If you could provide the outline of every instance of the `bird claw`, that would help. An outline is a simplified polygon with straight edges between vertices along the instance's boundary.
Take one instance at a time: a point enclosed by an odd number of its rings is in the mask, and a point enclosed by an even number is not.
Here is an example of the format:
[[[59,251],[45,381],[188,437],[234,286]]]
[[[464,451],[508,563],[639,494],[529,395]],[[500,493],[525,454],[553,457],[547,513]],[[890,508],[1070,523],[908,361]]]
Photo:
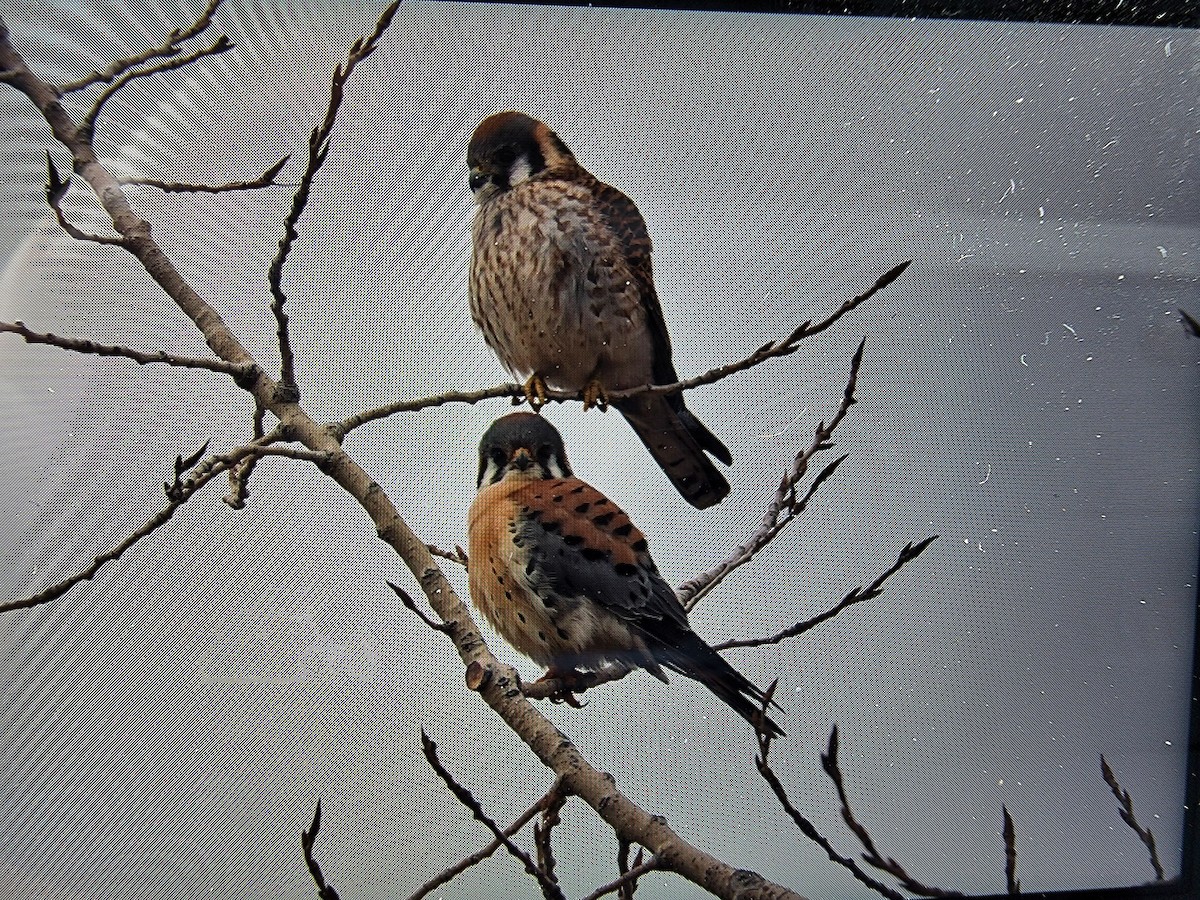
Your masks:
[[[575,695],[575,691],[581,687],[586,690],[585,678],[583,674],[574,670],[563,671],[551,669],[533,683],[538,684],[551,683],[557,686],[553,693],[547,694],[547,699],[556,704],[565,704],[577,709],[583,708],[585,702],[579,700]]]
[[[597,380],[591,380],[584,389],[583,402],[585,412],[594,406],[603,412],[607,411],[609,405],[606,393],[602,384]]]
[[[531,408],[536,412],[547,403],[547,387],[544,379],[539,375],[535,373],[528,378],[523,386],[524,395]]]

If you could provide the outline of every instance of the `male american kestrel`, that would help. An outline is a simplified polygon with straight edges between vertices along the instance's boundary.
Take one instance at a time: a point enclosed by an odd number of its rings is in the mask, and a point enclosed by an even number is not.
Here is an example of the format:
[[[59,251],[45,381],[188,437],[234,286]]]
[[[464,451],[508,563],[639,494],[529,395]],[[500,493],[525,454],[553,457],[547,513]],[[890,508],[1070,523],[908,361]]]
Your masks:
[[[699,681],[746,720],[778,736],[783,732],[761,711],[766,695],[692,631],[683,607],[652,561],[645,538],[623,511],[598,490],[572,475],[560,433],[540,414],[519,412],[497,419],[484,434],[479,448],[478,493],[469,512],[469,587],[474,602],[494,628],[518,650],[549,670],[544,677],[571,681],[577,669],[622,673],[641,667],[665,682],[664,667]]]
[[[470,185],[476,200],[470,280],[471,316],[504,365],[525,385],[526,395],[535,409],[544,401],[545,387],[585,394],[585,406],[606,402],[606,394],[643,385],[677,383],[668,334],[653,282],[650,238],[643,219],[632,199],[588,173],[548,126],[520,112],[501,112],[482,121],[469,142]],[[730,486],[705,453],[732,464],[730,451],[686,408],[682,395],[641,395],[615,403],[681,495],[699,509],[716,504],[728,494]]]

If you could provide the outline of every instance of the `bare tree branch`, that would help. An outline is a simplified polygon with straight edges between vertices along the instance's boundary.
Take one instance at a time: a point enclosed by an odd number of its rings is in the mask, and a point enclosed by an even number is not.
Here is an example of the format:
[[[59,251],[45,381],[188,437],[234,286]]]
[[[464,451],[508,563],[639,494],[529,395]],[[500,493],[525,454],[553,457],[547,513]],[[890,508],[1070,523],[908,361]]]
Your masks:
[[[855,392],[865,344],[865,338],[859,345],[852,358],[850,372],[839,408],[827,425],[824,421],[819,423],[809,446],[797,454],[789,471],[784,475],[766,512],[755,534],[720,565],[680,586],[676,592],[686,609],[692,610],[702,597],[738,568],[751,560],[777,536],[788,524],[802,514],[814,492],[831,475],[846,457],[839,458],[821,473],[803,496],[797,495],[797,485],[807,473],[810,460],[818,453],[833,447],[832,436],[856,401]]]
[[[551,873],[539,867],[528,854],[516,845],[483,810],[468,789],[458,783],[441,762],[437,753],[437,746],[422,728],[422,750],[430,766],[443,781],[455,796],[472,814],[474,818],[487,826],[510,854],[522,863],[526,871],[537,880],[546,900],[566,900]]]
[[[618,878],[587,895],[581,900],[596,900],[609,894],[620,892],[620,900],[631,900],[639,878],[647,873],[660,868],[657,858],[653,856],[643,862],[639,850],[639,858],[632,867],[624,870]]]
[[[488,845],[440,873],[407,898],[407,900],[420,900],[436,889],[471,867],[488,858],[503,846],[501,838],[494,838]],[[510,825],[504,829],[504,835],[510,838],[519,831],[551,802],[561,795],[561,778],[557,778],[547,793],[524,812]]]
[[[124,246],[124,240],[119,236],[98,235],[84,231],[67,220],[61,206],[61,201],[70,188],[70,176],[63,180],[54,165],[49,151],[47,150],[48,179],[45,194],[47,200],[60,227],[71,237],[78,240],[106,245]]]
[[[202,33],[210,27],[213,14],[223,0],[210,0],[193,24],[184,29],[173,29],[163,44],[138,54],[115,61],[102,71],[97,71],[81,79],[58,86],[59,93],[65,94],[79,91],[97,83],[107,83],[132,68],[146,63],[155,58],[176,56],[183,51],[177,46]]]
[[[904,896],[889,886],[879,881],[862,869],[854,859],[842,855],[835,850],[829,840],[822,835],[813,823],[792,804],[786,790],[767,761],[773,736],[759,727],[755,727],[760,750],[755,759],[756,767],[775,795],[781,806],[804,835],[824,850],[830,860],[844,867],[860,882],[890,900],[907,900]],[[763,709],[765,715],[770,692],[764,700]]]
[[[1188,334],[1193,337],[1200,337],[1200,321],[1183,309],[1179,307],[1180,320]]]
[[[222,35],[212,45],[178,56],[163,60],[144,69],[128,70],[113,80],[99,95],[88,112],[80,121],[77,127],[84,134],[90,136],[94,129],[95,121],[105,105],[114,95],[132,81],[179,68],[204,57],[225,52],[233,47],[227,36]]]
[[[88,339],[59,336],[51,333],[40,333],[32,331],[21,320],[10,323],[0,321],[0,333],[12,333],[22,338],[26,343],[49,345],[79,353],[126,358],[141,364],[162,363],[173,367],[201,369],[228,375],[236,379],[244,378],[253,372],[253,363],[232,363],[216,358],[200,358],[183,356],[161,351],[142,351],[121,346],[103,345]]]
[[[822,766],[835,785],[840,800],[843,820],[863,845],[864,849],[863,860],[868,864],[896,878],[905,889],[925,897],[941,898],[963,896],[960,892],[928,886],[911,876],[898,861],[890,857],[885,857],[880,853],[867,829],[856,818],[851,810],[843,778],[838,761],[838,730],[836,725],[831,732],[827,751],[822,754]]]
[[[270,167],[260,176],[252,180],[231,182],[219,185],[196,184],[179,182],[170,182],[154,178],[133,177],[121,179],[121,184],[153,187],[166,193],[221,193],[259,189],[276,185],[275,178],[290,159],[290,155],[284,157]]]
[[[546,874],[549,879],[557,884],[556,867],[557,863],[553,852],[552,835],[554,827],[561,823],[560,812],[569,796],[560,790],[542,808],[539,822],[534,822],[534,842],[537,854],[537,865]]]
[[[1002,805],[1003,823],[1003,838],[1005,846],[1005,873],[1007,893],[1015,896],[1021,893],[1020,882],[1016,877],[1016,858],[1015,828],[1013,820],[1006,807]]]
[[[294,355],[290,342],[288,318],[284,308],[287,298],[282,286],[283,269],[298,234],[298,225],[307,205],[313,183],[329,152],[331,135],[344,96],[345,86],[358,63],[373,53],[379,39],[390,23],[399,5],[399,0],[394,0],[380,15],[372,33],[357,40],[350,49],[345,64],[336,66],[332,77],[329,100],[323,121],[311,131],[308,146],[308,158],[284,225],[284,233],[268,271],[268,282],[273,299],[271,307],[277,323],[277,336],[281,359],[280,383],[284,390],[296,396],[297,388],[294,368]]]
[[[901,264],[879,277],[873,286],[861,295],[846,301],[832,314],[815,325],[810,320],[803,323],[782,339],[765,345],[745,358],[716,368],[696,377],[665,385],[645,385],[625,390],[606,393],[606,398],[609,403],[647,393],[672,394],[711,384],[731,375],[747,370],[774,358],[789,355],[798,349],[800,341],[824,330],[876,293],[889,285],[910,265],[910,261]],[[520,399],[525,396],[523,386],[509,383],[474,391],[449,391],[424,398],[398,401],[359,413],[331,426],[338,433],[344,435],[365,424],[403,412],[411,412],[453,403],[475,404],[485,400],[503,398]],[[547,389],[546,400],[560,403],[585,400],[583,392],[566,392]]]
[[[319,798],[316,803],[312,821],[309,829],[301,831],[301,845],[308,870],[318,889],[319,900],[339,900],[339,896],[332,886],[327,884],[321,869],[313,855],[313,850],[315,842],[320,830],[321,814],[321,806]]]
[[[566,789],[589,805],[621,838],[645,847],[661,861],[663,869],[676,872],[714,895],[731,900],[798,900],[796,893],[735,868],[687,843],[661,819],[636,806],[617,789],[611,777],[592,767],[569,740],[519,692],[517,672],[499,661],[484,644],[465,604],[438,567],[425,544],[408,526],[383,488],[341,446],[335,431],[317,422],[261,366],[240,385],[279,421],[280,433],[316,453],[327,453],[321,469],[368,513],[380,538],[395,549],[444,623],[466,668],[473,688],[546,766],[563,777]],[[79,128],[59,102],[56,90],[32,72],[8,39],[8,31],[0,19],[0,79],[24,93],[45,118],[56,138],[73,153],[75,172],[90,185],[128,250],[204,335],[209,347],[221,358],[236,364],[254,360],[217,312],[183,278],[151,236],[150,225],[131,208],[119,182],[97,159],[88,134]],[[396,8],[386,9],[375,29],[378,35]]]
[[[856,588],[849,593],[835,606],[810,619],[792,626],[770,637],[727,641],[714,647],[718,652],[735,648],[754,647],[775,644],[799,635],[834,617],[848,607],[877,597],[881,594],[884,582],[904,566],[922,553],[938,536],[932,535],[915,544],[910,542],[901,550],[895,563],[882,573],[864,589]]]
[[[280,456],[322,464],[330,458],[326,452],[276,445],[248,445],[223,454],[215,455],[196,468],[188,478],[181,480],[180,464],[176,466],[176,482],[165,484],[169,501],[167,505],[113,547],[97,556],[87,567],[64,580],[24,599],[0,603],[0,614],[21,609],[31,608],[56,599],[78,584],[92,579],[106,563],[115,561],[137,543],[167,523],[173,516],[180,506],[217,475],[250,456]]]
[[[1121,787],[1113,771],[1101,753],[1101,766],[1103,778],[1121,806],[1120,817],[1135,833],[1148,850],[1156,879],[1160,881],[1165,880],[1165,872],[1157,853],[1155,840],[1151,830],[1140,825],[1134,814],[1131,794]]]

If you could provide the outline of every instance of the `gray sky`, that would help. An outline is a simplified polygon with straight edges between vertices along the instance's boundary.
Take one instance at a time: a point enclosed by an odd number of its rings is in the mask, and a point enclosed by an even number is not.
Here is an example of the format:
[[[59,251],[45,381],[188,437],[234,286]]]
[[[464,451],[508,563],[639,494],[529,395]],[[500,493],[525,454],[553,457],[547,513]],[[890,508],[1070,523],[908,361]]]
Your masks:
[[[655,274],[682,375],[740,357],[807,318],[822,317],[899,261],[916,260],[902,280],[788,359],[689,394],[688,404],[734,451],[730,498],[703,513],[682,503],[621,420],[571,406],[551,409],[578,472],[627,509],[650,539],[660,570],[676,584],[714,565],[751,532],[789,459],[836,408],[855,344],[868,337],[858,399],[837,438],[849,459],[806,516],[692,613],[693,625],[710,640],[769,633],[822,610],[887,567],[905,542],[942,535],[880,598],[783,647],[729,655],[759,685],[778,677],[788,736],[773,751],[794,799],[846,853],[854,853],[818,758],[836,722],[852,797],[882,847],[928,882],[973,893],[1003,891],[1002,803],[1016,820],[1025,890],[1138,883],[1153,877],[1141,846],[1120,821],[1097,764],[1104,752],[1177,873],[1197,564],[1197,349],[1178,323],[1177,306],[1197,311],[1195,31],[420,4],[404,9],[352,87],[286,280],[305,405],[333,420],[393,399],[497,383],[505,374],[470,323],[465,294],[471,200],[465,177],[465,140],[485,114],[513,107],[548,121],[590,170],[637,200],[656,244]],[[408,578],[358,508],[303,467],[261,464],[245,511],[227,509],[216,485],[120,562],[52,606],[0,619],[0,802],[9,823],[0,854],[5,873],[28,896],[73,897],[115,882],[151,897],[312,895],[294,837],[324,797],[327,873],[345,897],[398,897],[489,839],[432,779],[418,751],[422,726],[499,821],[510,819],[551,783],[465,687],[450,645],[399,608],[383,580]],[[251,408],[235,389],[207,376],[81,358],[0,340],[2,597],[24,596],[77,570],[157,509],[176,453],[243,442]],[[376,12],[357,8],[280,17],[228,0],[217,20],[237,49],[114,97],[101,119],[104,161],[120,172],[214,181],[253,174],[302,147],[324,100],[330,68]],[[816,897],[865,895],[796,833],[757,779],[748,729],[694,683],[636,675],[591,693],[586,708],[546,710],[598,767],[705,850]],[[41,204],[48,133],[11,90],[0,105],[2,318],[108,342],[202,353],[195,330],[125,258],[63,238]],[[275,357],[265,275],[290,192],[184,198],[131,191],[180,268],[270,366]],[[353,433],[346,446],[390,492],[416,531],[443,548],[464,543],[478,437],[503,403],[401,416]],[[16,44],[47,77],[77,77],[146,42],[142,20],[40,4],[5,14]],[[576,895],[612,877],[614,843],[590,814],[571,808],[558,857]],[[498,859],[442,892],[446,898],[529,888],[512,862]],[[647,880],[646,897],[695,897],[677,878]],[[81,222],[98,221],[78,190],[66,207]],[[531,678],[538,671],[495,639],[489,643]]]

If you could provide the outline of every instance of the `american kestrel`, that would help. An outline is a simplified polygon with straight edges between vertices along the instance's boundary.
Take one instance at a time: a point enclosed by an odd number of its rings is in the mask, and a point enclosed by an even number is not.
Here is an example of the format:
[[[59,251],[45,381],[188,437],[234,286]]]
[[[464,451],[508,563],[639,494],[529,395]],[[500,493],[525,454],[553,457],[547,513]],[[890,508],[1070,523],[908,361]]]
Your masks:
[[[470,280],[471,316],[504,364],[524,386],[534,409],[544,401],[545,387],[585,394],[585,405],[606,404],[606,394],[643,385],[677,383],[669,338],[653,281],[650,238],[644,220],[630,197],[590,175],[548,126],[520,112],[501,112],[482,121],[469,142],[470,185],[476,200]],[[685,500],[701,509],[717,503],[728,494],[730,486],[705,453],[731,465],[731,452],[686,408],[682,395],[641,395],[615,404]]]
[[[710,647],[690,628],[685,610],[652,561],[645,537],[617,505],[595,488],[573,476],[560,434],[543,416],[519,411],[498,419],[486,431],[479,446],[478,493],[469,512],[469,587],[474,603],[496,630],[515,648],[549,670],[544,677],[570,680],[582,670],[624,673],[640,666],[665,682],[664,667],[699,681],[752,725],[760,721],[765,694]],[[768,717],[762,724],[773,736],[783,733]]]

